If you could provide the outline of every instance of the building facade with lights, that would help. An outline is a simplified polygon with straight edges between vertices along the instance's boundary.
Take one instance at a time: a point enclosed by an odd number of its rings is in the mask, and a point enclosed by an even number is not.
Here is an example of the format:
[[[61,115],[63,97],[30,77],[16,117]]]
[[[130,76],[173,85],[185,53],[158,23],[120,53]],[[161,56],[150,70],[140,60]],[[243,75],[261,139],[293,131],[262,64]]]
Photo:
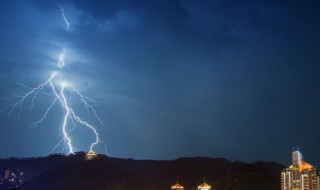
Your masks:
[[[313,166],[304,161],[303,157],[301,153],[298,148],[292,150],[292,164],[287,168],[283,169],[281,173],[281,190],[320,190],[319,183],[319,177],[317,174],[316,168]]]
[[[24,178],[25,172],[19,169],[6,169],[4,173],[4,178],[1,178],[0,181],[0,189],[12,189],[20,187],[23,183],[24,182]]]

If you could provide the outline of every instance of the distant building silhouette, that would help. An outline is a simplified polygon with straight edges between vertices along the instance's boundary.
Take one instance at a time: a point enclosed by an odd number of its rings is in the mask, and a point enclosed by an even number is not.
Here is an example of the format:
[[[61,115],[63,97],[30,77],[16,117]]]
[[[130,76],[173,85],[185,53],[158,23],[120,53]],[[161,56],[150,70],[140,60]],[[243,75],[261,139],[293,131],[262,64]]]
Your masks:
[[[281,190],[320,190],[319,183],[319,177],[317,174],[316,168],[313,166],[304,161],[303,157],[301,153],[298,148],[294,148],[292,152],[292,165],[291,165],[287,168],[283,169],[281,173]]]
[[[1,187],[5,184],[5,182],[4,178],[0,176],[0,187]],[[1,189],[1,188],[0,188],[0,189]]]

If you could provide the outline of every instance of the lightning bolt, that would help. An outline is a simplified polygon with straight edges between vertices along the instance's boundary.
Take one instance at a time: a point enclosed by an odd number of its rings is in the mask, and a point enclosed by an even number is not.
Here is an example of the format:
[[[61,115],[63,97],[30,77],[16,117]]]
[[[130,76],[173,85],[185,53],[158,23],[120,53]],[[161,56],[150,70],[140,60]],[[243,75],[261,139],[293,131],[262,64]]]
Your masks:
[[[65,15],[63,7],[59,5],[60,11],[61,9],[61,14],[67,27],[66,29],[69,30],[70,25]]]
[[[62,68],[64,65],[64,56],[62,53],[59,58],[57,63],[59,68]]]
[[[45,82],[41,84],[36,87],[31,89],[32,90],[22,96],[13,96],[13,99],[17,99],[19,100],[14,103],[6,107],[11,109],[9,113],[9,117],[12,114],[15,109],[15,108],[20,107],[19,116],[22,112],[22,106],[27,97],[33,95],[32,101],[32,105],[31,108],[33,108],[34,104],[34,99],[35,99],[38,92],[42,90],[43,90],[44,86],[45,86],[55,77],[56,73],[53,73],[49,79]],[[23,86],[25,86],[24,84]]]
[[[60,126],[62,138],[56,146],[52,150],[56,149],[63,141],[65,144],[69,154],[73,154],[75,152],[75,148],[73,145],[72,137],[68,131],[73,130],[69,127],[84,127],[91,131],[94,135],[94,139],[90,146],[90,151],[93,151],[94,146],[101,142],[105,147],[106,152],[108,155],[106,147],[105,142],[99,138],[99,134],[95,126],[84,120],[79,116],[71,106],[70,102],[66,96],[65,93],[68,89],[71,95],[72,94],[79,98],[81,102],[87,110],[89,114],[92,114],[93,116],[100,125],[103,126],[103,122],[98,116],[97,111],[93,108],[96,106],[101,105],[101,102],[96,101],[80,93],[80,91],[75,88],[69,83],[63,79],[62,75],[57,72],[53,72],[48,80],[33,88],[21,83],[17,83],[21,86],[29,90],[24,95],[10,96],[11,100],[15,102],[6,107],[6,109],[10,109],[9,114],[10,115],[16,110],[18,109],[18,117],[22,113],[24,104],[27,100],[31,100],[31,109],[33,109],[39,93],[43,93],[45,95],[49,95],[53,96],[53,98],[45,111],[38,120],[30,124],[32,126],[37,126],[43,123],[54,106],[57,104],[61,107],[64,113],[61,126]],[[65,63],[64,58],[64,54],[61,54],[58,59],[57,65],[61,70]],[[67,31],[70,25],[65,16],[62,6],[58,6],[61,10],[63,18],[67,26]],[[50,89],[50,93],[46,93],[45,89]]]
[[[104,142],[99,138],[99,135],[95,127],[82,119],[78,116],[72,107],[69,105],[68,100],[65,95],[65,90],[68,89],[80,98],[82,102],[88,110],[92,112],[101,125],[103,125],[101,120],[98,116],[96,110],[92,107],[98,105],[98,102],[87,97],[81,94],[78,90],[71,86],[69,86],[70,84],[58,77],[58,75],[55,71],[48,80],[34,88],[33,88],[23,96],[15,96],[14,99],[19,98],[15,103],[9,105],[8,108],[11,107],[9,114],[11,115],[19,106],[19,114],[21,114],[23,108],[23,104],[30,96],[32,103],[32,109],[34,105],[35,95],[42,91],[43,92],[46,86],[50,87],[54,98],[45,112],[40,119],[32,123],[31,125],[36,126],[40,124],[44,121],[51,110],[56,103],[59,102],[65,113],[63,119],[62,126],[61,124],[63,139],[68,149],[68,154],[74,153],[74,148],[72,144],[72,140],[70,136],[67,131],[68,125],[68,120],[74,127],[79,126],[83,126],[91,130],[95,136],[95,140],[91,143],[90,148],[91,152],[95,146],[100,142]],[[60,86],[55,85],[53,81],[55,79],[59,81]],[[30,87],[23,85],[21,85],[29,89]]]

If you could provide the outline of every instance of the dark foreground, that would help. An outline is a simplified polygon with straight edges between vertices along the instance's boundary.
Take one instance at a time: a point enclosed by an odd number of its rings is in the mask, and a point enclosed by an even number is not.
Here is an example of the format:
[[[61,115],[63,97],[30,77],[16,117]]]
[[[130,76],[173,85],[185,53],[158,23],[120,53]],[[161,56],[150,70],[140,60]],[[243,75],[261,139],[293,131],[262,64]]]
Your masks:
[[[8,168],[18,168],[26,172],[25,178],[26,182],[18,189],[27,190],[69,190],[73,189],[80,190],[167,190],[179,180],[179,183],[185,187],[185,190],[194,190],[197,186],[203,182],[205,177],[206,182],[217,190],[278,190],[280,187],[280,171],[284,166],[271,162],[258,162],[250,164],[239,162],[233,162],[220,158],[206,158],[202,157],[186,158],[181,158],[176,160],[168,161],[137,160],[112,158],[100,155],[98,159],[88,161],[84,159],[85,154],[81,152],[71,156],[55,155],[51,155],[47,157],[24,159],[12,159],[0,160],[0,168],[1,176],[3,176],[3,171]]]

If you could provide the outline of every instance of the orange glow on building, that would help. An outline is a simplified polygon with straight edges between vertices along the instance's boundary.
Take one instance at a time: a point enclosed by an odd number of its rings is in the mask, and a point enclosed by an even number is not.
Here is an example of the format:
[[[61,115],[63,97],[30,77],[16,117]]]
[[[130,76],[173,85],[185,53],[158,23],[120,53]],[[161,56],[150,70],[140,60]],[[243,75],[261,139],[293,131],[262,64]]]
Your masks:
[[[204,181],[204,183],[198,186],[197,190],[216,190],[214,188],[209,185]]]
[[[281,173],[281,190],[320,190],[319,183],[319,177],[317,174],[316,168],[310,164],[304,161],[302,155],[298,149],[294,149],[292,153],[292,165],[291,165],[287,168],[283,169]]]
[[[86,154],[85,159],[88,160],[92,160],[98,158],[97,154],[93,151],[90,151]]]
[[[171,187],[171,190],[184,190],[184,187],[182,186],[177,182],[176,184]]]

